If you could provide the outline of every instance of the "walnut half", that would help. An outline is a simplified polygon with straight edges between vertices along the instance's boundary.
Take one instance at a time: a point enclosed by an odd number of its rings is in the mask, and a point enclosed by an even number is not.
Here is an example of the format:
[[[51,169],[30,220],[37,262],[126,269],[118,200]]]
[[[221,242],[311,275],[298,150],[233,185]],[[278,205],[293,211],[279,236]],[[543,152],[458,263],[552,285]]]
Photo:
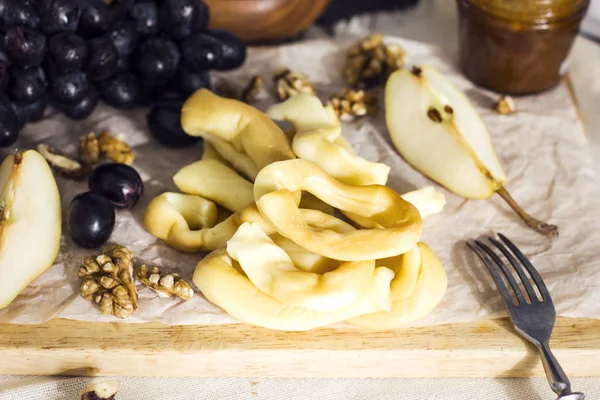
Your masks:
[[[354,87],[363,88],[379,84],[384,82],[392,72],[403,67],[405,62],[405,52],[400,46],[392,44],[385,45],[382,34],[372,34],[362,39],[347,50],[347,57],[343,72],[347,84]]]
[[[138,308],[138,297],[137,290],[133,282],[132,254],[126,247],[119,245],[106,246],[103,254],[85,258],[78,272],[79,278],[83,280],[80,290],[82,297],[98,304],[103,314],[114,315],[122,320],[128,317]]]
[[[145,265],[142,265],[136,272],[136,277],[143,285],[148,287],[157,293],[161,297],[171,297],[174,295],[182,299],[187,301],[193,296],[194,292],[191,286],[187,281],[176,274],[163,271],[161,272],[158,267],[152,267],[152,269]]]

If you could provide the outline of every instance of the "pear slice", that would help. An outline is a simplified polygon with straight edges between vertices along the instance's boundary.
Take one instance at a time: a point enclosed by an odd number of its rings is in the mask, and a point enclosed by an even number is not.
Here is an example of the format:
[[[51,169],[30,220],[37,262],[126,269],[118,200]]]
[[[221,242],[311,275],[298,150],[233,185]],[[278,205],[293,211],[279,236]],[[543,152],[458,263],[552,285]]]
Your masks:
[[[385,91],[386,121],[393,144],[406,161],[425,175],[457,194],[470,199],[487,199],[497,192],[528,225],[537,231],[548,236],[558,236],[558,230],[556,226],[541,222],[525,213],[510,196],[504,187],[507,177],[497,157],[488,131],[484,123],[465,95],[433,67],[425,65],[408,70],[399,70],[393,73],[387,81]]]
[[[59,251],[61,234],[61,205],[58,189],[53,174],[44,158],[34,150],[8,156],[0,167],[0,309],[5,307],[31,282],[47,270],[53,263]]]

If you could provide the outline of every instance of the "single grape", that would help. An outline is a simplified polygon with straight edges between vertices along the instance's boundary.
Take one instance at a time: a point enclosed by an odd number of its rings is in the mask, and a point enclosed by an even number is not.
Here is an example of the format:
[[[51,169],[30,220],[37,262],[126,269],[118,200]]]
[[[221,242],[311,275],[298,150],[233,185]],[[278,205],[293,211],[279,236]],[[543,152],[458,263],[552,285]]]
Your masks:
[[[180,59],[180,55],[175,43],[168,39],[159,37],[150,37],[141,44],[136,59],[136,66],[142,84],[150,83],[153,86],[159,86],[165,84],[175,75]]]
[[[35,28],[40,24],[40,17],[33,3],[29,1],[15,0],[0,0],[0,30],[5,31],[11,28],[23,25],[29,26]]]
[[[55,33],[68,31],[73,32],[76,30],[81,14],[81,10],[78,3],[78,0],[46,0],[44,4],[40,26],[44,32],[49,35]]]
[[[46,108],[48,103],[47,96],[44,96],[39,99],[35,101],[29,103],[19,102],[12,102],[12,109],[16,116],[20,127],[23,127],[26,123],[37,121],[42,119]]]
[[[246,49],[246,45],[238,38],[230,32],[223,30],[217,29],[210,31],[210,34],[221,43],[221,56],[217,61],[215,68],[222,71],[235,69],[241,66],[245,61],[247,52]]]
[[[200,137],[193,137],[186,134],[181,127],[180,119],[181,111],[184,101],[182,100],[164,100],[155,103],[151,108],[147,115],[146,119],[148,128],[153,137],[161,144],[168,147],[178,148],[190,146],[198,141]]]
[[[180,66],[178,70],[176,80],[178,93],[183,97],[186,98],[192,94],[199,89],[204,88],[210,89],[210,76],[208,71],[194,72],[189,71],[185,66]]]
[[[191,71],[198,72],[213,69],[218,66],[221,61],[223,49],[221,42],[212,36],[206,33],[194,33],[182,41],[181,45],[181,49],[184,65]]]
[[[106,103],[118,109],[130,109],[141,103],[141,91],[139,83],[135,75],[128,73],[119,73],[102,84],[102,94]]]
[[[105,32],[109,29],[111,22],[111,16],[107,4],[102,0],[80,0],[81,14],[77,30],[85,37],[90,37],[99,35]]]
[[[133,208],[137,203],[143,193],[143,183],[141,178],[135,169],[125,164],[113,163],[102,164],[95,168],[89,179],[89,187],[91,191],[103,196],[109,200],[116,208]]]
[[[86,248],[95,248],[100,246],[108,240],[114,228],[115,220],[115,212],[113,207],[109,200],[98,194],[91,192],[85,192],[74,197],[69,206],[68,225],[68,229],[73,240],[80,246]]]
[[[98,96],[96,91],[90,88],[90,91],[80,100],[76,103],[71,105],[66,105],[59,103],[53,104],[65,114],[65,115],[74,120],[81,120],[86,118],[91,115],[96,106],[98,102]]]
[[[26,102],[32,102],[38,100],[45,95],[47,84],[44,71],[41,67],[38,66],[25,69],[17,67],[11,68],[11,75],[10,84],[8,88],[8,93],[10,98],[15,101]]]
[[[205,31],[208,27],[209,13],[208,8],[204,2],[196,0],[165,0],[161,7],[161,18],[163,30],[171,37],[178,40],[183,39],[195,32]]]
[[[57,102],[67,106],[73,106],[82,100],[91,91],[91,86],[85,74],[80,71],[78,71],[62,75],[57,75],[52,77],[50,86],[51,92]]]
[[[85,70],[88,76],[89,80],[95,82],[104,80],[114,75],[117,69],[117,63],[118,55],[117,50],[110,38],[106,37],[100,37],[89,40],[89,58]]]
[[[18,26],[7,31],[3,39],[3,48],[13,64],[22,67],[26,67],[35,66],[41,64],[44,59],[46,51],[46,37],[40,32],[33,28],[25,26]]]
[[[134,22],[130,21],[119,21],[107,32],[107,36],[110,38],[118,52],[119,56],[124,57],[131,55],[135,50],[139,41],[140,35],[135,28]]]
[[[157,6],[155,2],[150,0],[137,0],[133,6],[129,10],[129,16],[135,23],[136,31],[142,34],[147,34],[149,35],[157,33],[159,29],[159,14]]]
[[[88,47],[84,39],[80,36],[74,33],[68,32],[61,32],[51,37],[48,46],[48,59],[56,73],[64,73],[73,72],[79,70],[84,66],[88,56]]]

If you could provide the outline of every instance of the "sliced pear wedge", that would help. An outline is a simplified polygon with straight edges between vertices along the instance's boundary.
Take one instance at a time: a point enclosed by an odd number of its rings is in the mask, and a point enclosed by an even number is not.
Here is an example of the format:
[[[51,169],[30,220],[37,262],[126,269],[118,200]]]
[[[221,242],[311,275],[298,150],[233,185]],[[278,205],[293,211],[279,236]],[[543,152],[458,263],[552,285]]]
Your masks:
[[[52,265],[59,251],[61,234],[61,204],[58,189],[53,174],[44,158],[34,150],[8,156],[0,167],[0,310],[10,304],[23,289]]]
[[[484,123],[465,95],[433,67],[425,65],[408,70],[399,70],[393,73],[387,81],[385,90],[386,120],[391,139],[400,154],[414,167],[425,175],[457,194],[470,199],[487,199],[497,192],[530,227],[547,236],[558,236],[558,230],[556,226],[539,221],[525,213],[510,196],[504,186],[507,179],[506,175],[497,157],[488,131]]]

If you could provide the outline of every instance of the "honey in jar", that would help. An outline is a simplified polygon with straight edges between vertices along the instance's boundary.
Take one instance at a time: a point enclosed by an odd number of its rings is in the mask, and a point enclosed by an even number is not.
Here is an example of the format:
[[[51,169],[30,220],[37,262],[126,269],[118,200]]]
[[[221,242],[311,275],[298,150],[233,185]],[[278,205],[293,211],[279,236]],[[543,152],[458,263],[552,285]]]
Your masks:
[[[589,0],[457,0],[459,15],[459,58],[462,71],[472,81],[479,86],[502,93],[514,95],[522,95],[540,92],[551,88],[557,85],[566,71],[568,55],[589,5]]]

